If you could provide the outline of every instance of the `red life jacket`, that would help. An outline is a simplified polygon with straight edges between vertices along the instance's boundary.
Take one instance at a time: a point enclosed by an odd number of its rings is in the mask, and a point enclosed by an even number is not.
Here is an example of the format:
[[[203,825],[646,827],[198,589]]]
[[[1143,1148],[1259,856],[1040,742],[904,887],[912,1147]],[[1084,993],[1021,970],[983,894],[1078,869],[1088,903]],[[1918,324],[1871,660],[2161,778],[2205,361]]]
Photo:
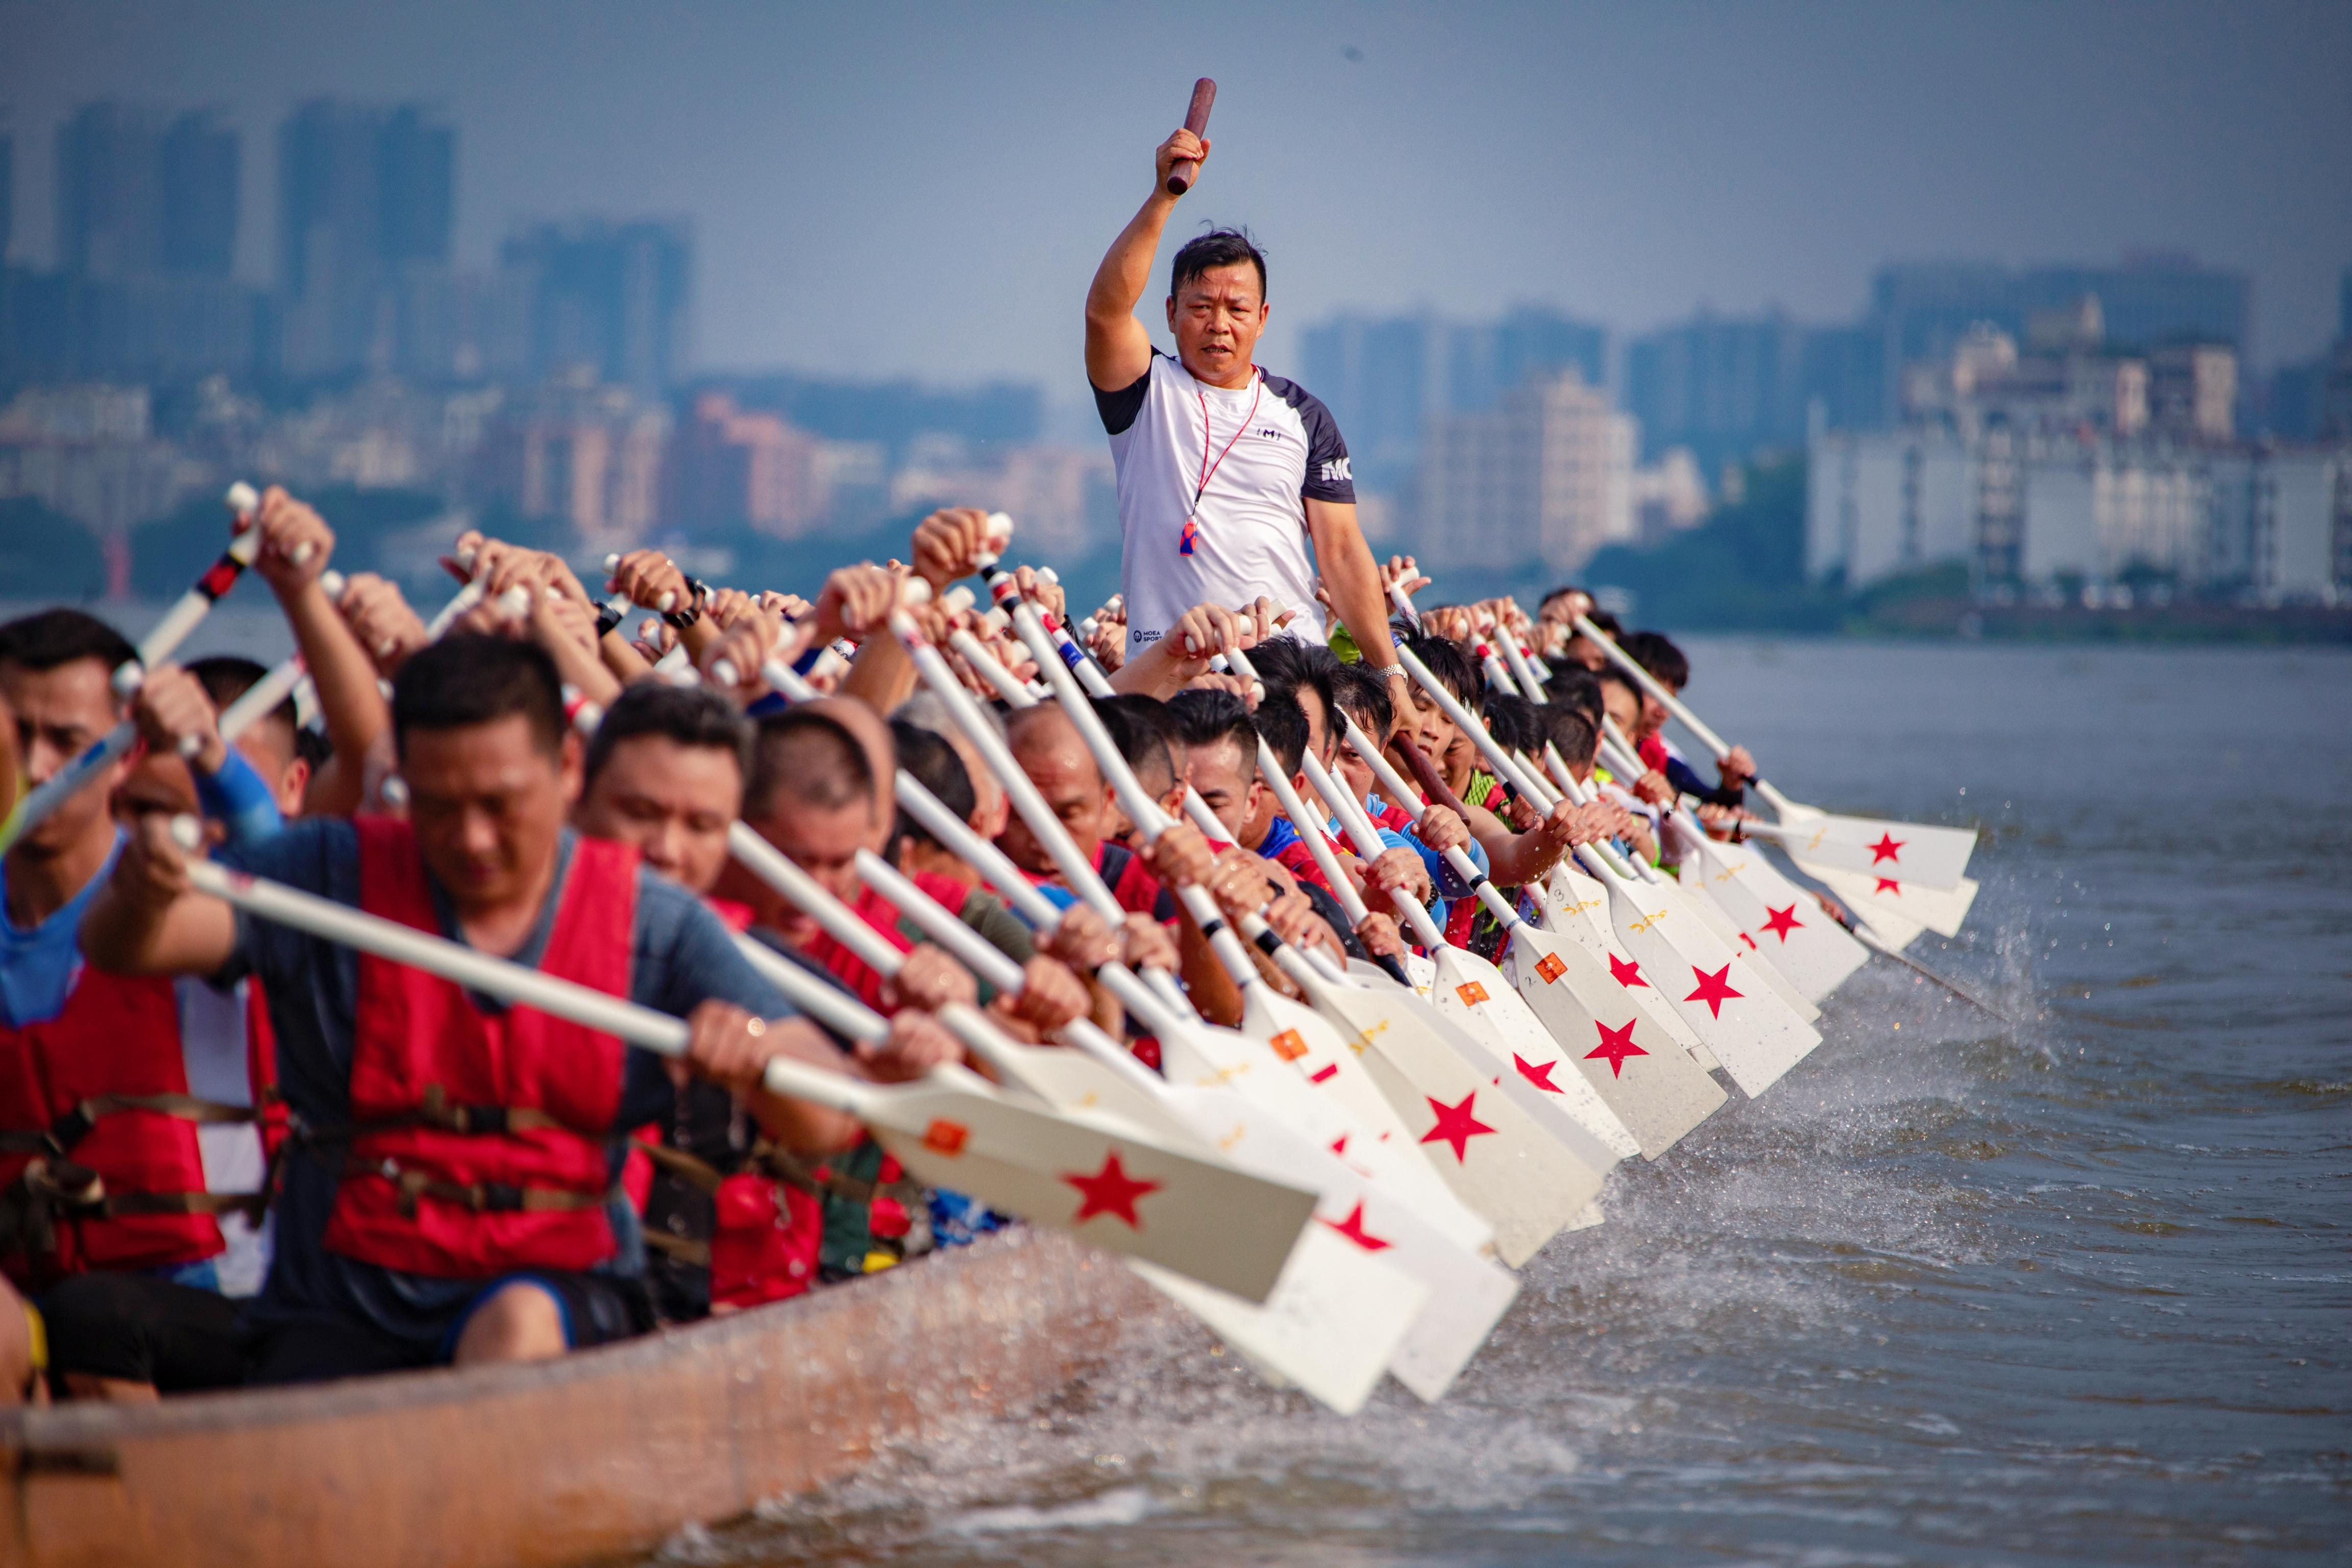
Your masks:
[[[871,1008],[887,1016],[896,1009],[884,1002],[882,978],[866,963],[828,932],[819,930],[803,951],[806,957],[836,977]],[[850,908],[903,953],[915,945],[898,931],[898,914],[895,906],[871,889],[862,887]]]
[[[221,1253],[225,1244],[213,1214],[201,1207],[205,1184],[194,1121],[164,1110],[107,1103],[113,1097],[188,1097],[188,1086],[173,984],[170,977],[123,977],[83,967],[58,1017],[0,1031],[0,1267],[19,1285],[37,1289],[65,1276],[91,1270],[154,1268],[194,1262]]]
[[[606,1213],[610,1139],[623,1089],[625,1048],[616,1038],[523,1006],[486,1016],[454,983],[368,954],[361,954],[350,1096],[355,1133],[324,1241],[330,1250],[382,1267],[445,1278],[485,1278],[527,1268],[585,1270],[612,1257],[616,1245]],[[636,894],[636,852],[625,846],[583,837],[575,840],[540,970],[611,994],[628,995]],[[362,910],[436,935],[440,932],[413,832],[404,820],[357,818]]]

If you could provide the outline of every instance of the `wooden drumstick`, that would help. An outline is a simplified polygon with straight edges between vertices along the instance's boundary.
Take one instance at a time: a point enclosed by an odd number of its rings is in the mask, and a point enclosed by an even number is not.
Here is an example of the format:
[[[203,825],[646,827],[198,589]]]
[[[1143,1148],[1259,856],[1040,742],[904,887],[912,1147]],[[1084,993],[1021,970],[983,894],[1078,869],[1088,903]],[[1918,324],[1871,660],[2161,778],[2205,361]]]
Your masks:
[[[1204,77],[1196,80],[1183,128],[1197,135],[1204,134],[1216,94],[1216,85],[1213,79]],[[1182,195],[1197,177],[1198,163],[1192,160],[1181,160],[1173,163],[1165,186],[1171,195]]]

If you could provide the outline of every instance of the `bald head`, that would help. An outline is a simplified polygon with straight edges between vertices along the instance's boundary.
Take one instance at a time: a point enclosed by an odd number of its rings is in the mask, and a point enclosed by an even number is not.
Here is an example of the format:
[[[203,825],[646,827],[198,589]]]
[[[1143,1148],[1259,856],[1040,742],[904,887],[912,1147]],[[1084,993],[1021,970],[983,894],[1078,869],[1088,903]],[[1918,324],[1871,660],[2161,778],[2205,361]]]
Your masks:
[[[1016,711],[1007,721],[1007,741],[1015,760],[1085,855],[1093,858],[1099,841],[1113,826],[1111,793],[1071,719],[1057,707],[1043,705]],[[1024,871],[1050,876],[1056,870],[1053,858],[1017,813],[1007,824],[998,844]]]

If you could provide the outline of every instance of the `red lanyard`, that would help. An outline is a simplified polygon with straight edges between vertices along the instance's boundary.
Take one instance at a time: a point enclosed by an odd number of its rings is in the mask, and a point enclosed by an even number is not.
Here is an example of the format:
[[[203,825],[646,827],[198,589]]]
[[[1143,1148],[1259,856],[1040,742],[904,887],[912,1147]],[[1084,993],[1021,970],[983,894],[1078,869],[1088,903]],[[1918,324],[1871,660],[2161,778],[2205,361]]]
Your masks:
[[[1210,423],[1204,391],[1195,390],[1201,404],[1203,437],[1203,462],[1202,477],[1196,490],[1193,510],[1196,515],[1207,484],[1242,435],[1250,426],[1262,395],[1264,384],[1263,376],[1255,376],[1256,388],[1250,410],[1213,465],[1209,458]]]

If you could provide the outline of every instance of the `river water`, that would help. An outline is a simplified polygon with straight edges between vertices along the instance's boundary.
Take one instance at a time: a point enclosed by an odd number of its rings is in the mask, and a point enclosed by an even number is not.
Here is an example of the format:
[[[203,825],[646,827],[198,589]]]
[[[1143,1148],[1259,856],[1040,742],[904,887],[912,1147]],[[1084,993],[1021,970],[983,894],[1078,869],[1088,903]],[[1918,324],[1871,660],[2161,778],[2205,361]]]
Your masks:
[[[1526,1270],[1523,1298],[1449,1398],[1429,1408],[1391,1384],[1353,1420],[1266,1389],[1181,1319],[1139,1327],[1121,1360],[1034,1412],[940,1434],[823,1494],[769,1507],[759,1520],[673,1541],[669,1561],[916,1564],[1935,1564],[2345,1563],[2352,1547],[2352,657],[2337,652],[1887,646],[1695,640],[1693,702],[1750,746],[1790,795],[1840,809],[1981,826],[1979,900],[1960,939],[1923,938],[1912,953],[1979,988],[2022,1021],[2002,1026],[1879,960],[1828,1002],[1824,1046],[1759,1102],[1735,1100],[1659,1163],[1621,1166],[1602,1228],[1557,1238]]]

